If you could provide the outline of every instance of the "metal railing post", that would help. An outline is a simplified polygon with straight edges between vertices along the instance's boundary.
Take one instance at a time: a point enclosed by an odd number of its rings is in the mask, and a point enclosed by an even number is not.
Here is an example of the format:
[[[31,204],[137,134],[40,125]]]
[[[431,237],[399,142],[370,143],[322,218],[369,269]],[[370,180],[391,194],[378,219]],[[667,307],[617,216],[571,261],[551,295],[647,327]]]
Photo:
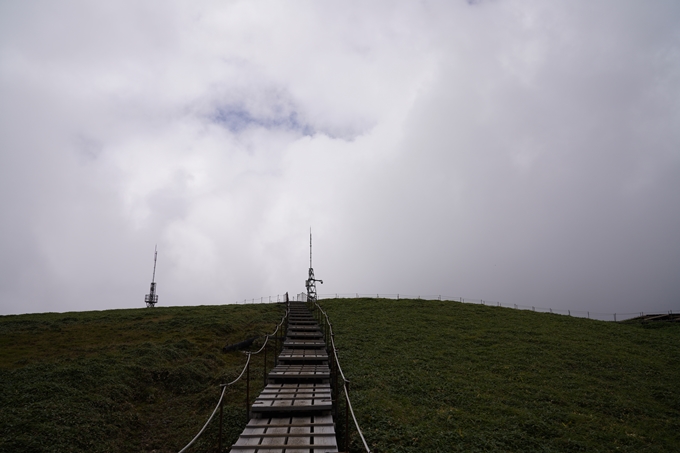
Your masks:
[[[345,452],[349,452],[349,415],[350,411],[349,406],[349,394],[350,382],[349,380],[345,380],[346,403],[346,407],[345,440]]]
[[[218,448],[218,453],[222,453],[222,446],[223,424],[223,412],[224,398],[222,398],[220,405],[220,420],[219,427]]]
[[[250,407],[249,406],[249,386],[250,380],[249,378],[250,360],[249,360],[247,365],[246,376],[246,423],[248,423],[250,419],[249,412]]]

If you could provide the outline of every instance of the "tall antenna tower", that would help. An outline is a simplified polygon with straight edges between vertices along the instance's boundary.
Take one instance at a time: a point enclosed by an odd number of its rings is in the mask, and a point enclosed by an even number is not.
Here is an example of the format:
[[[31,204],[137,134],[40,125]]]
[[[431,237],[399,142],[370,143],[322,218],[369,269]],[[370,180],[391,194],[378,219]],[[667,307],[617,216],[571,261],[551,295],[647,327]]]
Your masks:
[[[310,262],[309,273],[308,278],[305,283],[307,291],[307,299],[312,302],[317,300],[316,283],[317,281],[323,285],[323,281],[315,279],[314,272],[312,264],[312,238],[311,227],[310,229]]]
[[[157,246],[156,244],[154,255],[154,266],[151,285],[150,286],[150,294],[145,295],[145,301],[147,308],[153,308],[158,301],[158,296],[156,292],[155,274],[157,258]]]

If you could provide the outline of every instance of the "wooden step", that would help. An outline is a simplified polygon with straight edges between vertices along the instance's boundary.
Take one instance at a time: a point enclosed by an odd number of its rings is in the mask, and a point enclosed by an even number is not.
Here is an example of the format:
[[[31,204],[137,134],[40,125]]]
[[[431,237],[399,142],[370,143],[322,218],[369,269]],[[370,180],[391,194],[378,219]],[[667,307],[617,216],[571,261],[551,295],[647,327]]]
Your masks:
[[[236,443],[232,446],[231,451],[241,453],[311,453],[337,453],[338,451],[333,421],[330,415],[306,416],[276,417],[251,419]]]
[[[314,384],[315,383],[304,384],[290,383],[292,384],[268,384],[252,405],[252,411],[255,413],[270,412],[291,412],[330,411],[332,408],[331,391],[330,384],[326,383]]]
[[[296,380],[301,383],[305,380],[319,380],[329,379],[330,375],[330,368],[326,365],[297,365],[279,364],[270,371],[268,375],[268,381],[291,381]]]

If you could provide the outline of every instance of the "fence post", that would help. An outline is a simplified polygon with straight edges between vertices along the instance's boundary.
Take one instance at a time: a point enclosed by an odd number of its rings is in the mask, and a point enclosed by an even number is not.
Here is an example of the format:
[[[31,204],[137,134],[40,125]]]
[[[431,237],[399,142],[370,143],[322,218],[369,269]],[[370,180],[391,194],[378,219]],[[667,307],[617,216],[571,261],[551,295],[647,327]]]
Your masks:
[[[266,335],[265,340],[267,343],[265,343],[264,350],[264,356],[263,377],[263,386],[267,387],[266,386],[267,374],[266,370],[267,366],[267,345],[268,341],[269,335]]]
[[[333,347],[332,363],[334,372],[334,378],[333,376],[334,384],[333,382],[334,392],[334,396],[333,400],[335,411],[335,415],[337,419],[337,410],[339,390],[337,380],[338,382],[338,373],[339,373],[337,365],[337,350]],[[334,339],[334,334],[331,334],[332,338]]]
[[[614,321],[616,322],[617,321],[616,317],[616,313],[614,313]]]
[[[346,406],[346,412],[345,435],[345,452],[349,452],[349,415],[350,411],[349,406],[349,393],[350,381],[345,379]]]
[[[218,448],[218,453],[222,453],[222,443],[223,421],[223,412],[224,398],[222,397],[220,405],[220,420],[219,427]],[[223,391],[224,393],[224,389],[222,389]]]
[[[246,373],[246,387],[247,385],[246,394],[246,424],[248,423],[250,419],[249,414],[249,384],[250,380],[249,378],[250,360],[248,360],[247,368]],[[250,353],[247,354],[249,355],[248,359],[250,359]]]

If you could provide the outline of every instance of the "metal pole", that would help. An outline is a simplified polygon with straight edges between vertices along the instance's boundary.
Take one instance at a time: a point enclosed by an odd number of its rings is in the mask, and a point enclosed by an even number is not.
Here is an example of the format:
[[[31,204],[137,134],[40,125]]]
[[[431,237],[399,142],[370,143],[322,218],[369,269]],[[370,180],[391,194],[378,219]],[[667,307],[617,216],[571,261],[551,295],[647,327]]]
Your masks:
[[[249,384],[250,380],[249,377],[250,361],[248,361],[246,375],[246,383],[247,387],[246,392],[246,423],[248,423],[250,419],[249,412]]]
[[[220,406],[220,420],[219,427],[218,448],[218,453],[222,453],[222,443],[223,423],[223,409],[224,399],[223,397]]]
[[[349,414],[350,410],[349,409],[349,390],[350,384],[349,380],[345,380],[346,387],[346,412],[345,435],[345,452],[349,452]]]
[[[333,400],[334,406],[336,413],[335,415],[337,419],[337,410],[339,390],[338,387],[338,377],[339,371],[337,365],[337,352],[334,348],[333,352],[333,356],[334,384],[335,395]]]
[[[267,347],[265,343],[264,352],[264,357],[263,376],[263,386],[267,387],[266,386],[266,378],[267,374],[266,370],[267,364]],[[267,334],[265,342],[266,341],[268,340],[268,336]]]

